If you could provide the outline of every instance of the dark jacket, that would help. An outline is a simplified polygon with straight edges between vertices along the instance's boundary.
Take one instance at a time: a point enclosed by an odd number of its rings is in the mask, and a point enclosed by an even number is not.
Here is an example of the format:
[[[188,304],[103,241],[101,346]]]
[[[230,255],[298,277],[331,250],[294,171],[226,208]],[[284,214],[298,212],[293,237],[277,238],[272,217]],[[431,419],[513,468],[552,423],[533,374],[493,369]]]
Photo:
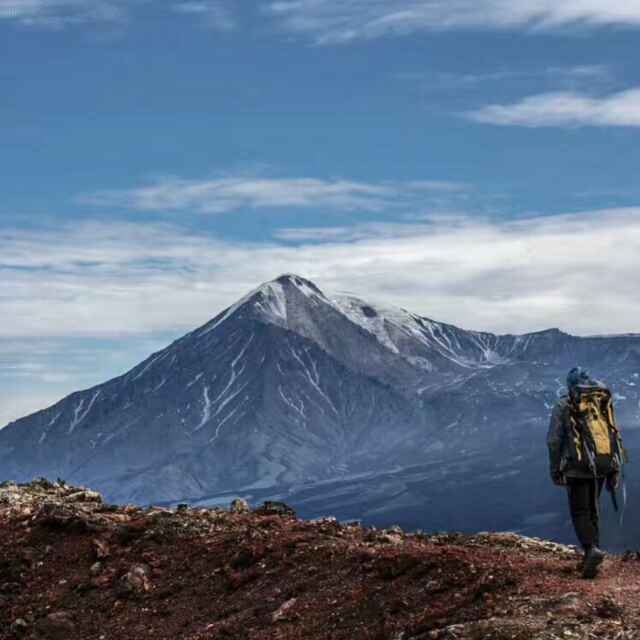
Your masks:
[[[570,426],[569,405],[569,400],[566,394],[559,399],[554,408],[551,415],[547,438],[547,442],[549,454],[550,472],[551,476],[562,474],[571,478],[594,478],[590,472],[578,467],[572,462],[567,454],[567,444],[569,440],[571,428]]]

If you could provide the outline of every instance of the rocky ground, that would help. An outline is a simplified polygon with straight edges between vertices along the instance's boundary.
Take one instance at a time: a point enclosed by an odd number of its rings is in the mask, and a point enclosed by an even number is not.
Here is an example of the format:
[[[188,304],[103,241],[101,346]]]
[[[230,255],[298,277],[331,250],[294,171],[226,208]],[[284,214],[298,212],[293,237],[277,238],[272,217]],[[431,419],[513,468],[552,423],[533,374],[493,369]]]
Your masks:
[[[634,553],[608,558],[597,581],[577,578],[577,554],[573,548],[510,534],[405,534],[398,529],[376,530],[339,524],[331,518],[304,522],[275,503],[250,512],[241,501],[228,511],[217,509],[115,507],[104,503],[98,493],[62,484],[36,481],[28,485],[0,484],[0,640],[17,638],[75,640],[173,639],[296,640],[468,640],[640,639],[640,557]]]

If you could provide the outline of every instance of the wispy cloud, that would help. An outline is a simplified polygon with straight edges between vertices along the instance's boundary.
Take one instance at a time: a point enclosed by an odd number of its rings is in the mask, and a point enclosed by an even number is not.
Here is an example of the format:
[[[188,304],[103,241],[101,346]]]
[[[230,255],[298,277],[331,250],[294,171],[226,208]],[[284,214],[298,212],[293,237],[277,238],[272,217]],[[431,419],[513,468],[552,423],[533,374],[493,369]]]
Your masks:
[[[623,25],[640,26],[640,2],[636,0],[562,0],[449,0],[356,0],[279,0],[269,2],[266,6],[267,11],[278,19],[286,30],[311,36],[319,44],[343,43],[386,36],[404,35],[422,31],[467,28],[503,28],[524,27],[534,29],[549,29],[577,25]]]
[[[86,195],[79,198],[82,203],[106,207],[118,207],[141,211],[190,211],[202,213],[223,213],[244,208],[256,209],[265,208],[320,208],[345,211],[378,211],[414,200],[429,193],[460,193],[467,189],[466,184],[428,180],[423,181],[370,183],[338,179],[334,180],[323,180],[312,178],[282,178],[224,177],[207,180],[190,180],[178,178],[167,178],[145,186],[123,191],[108,190]]]
[[[562,0],[447,0],[340,0],[261,0],[258,7],[287,31],[309,36],[321,44],[345,43],[388,36],[398,36],[424,31],[477,28],[486,29],[527,28],[531,30],[545,30],[579,26],[602,26],[607,25],[640,26],[640,0]],[[0,19],[11,20],[27,26],[60,28],[71,25],[91,23],[119,22],[125,19],[130,6],[144,4],[149,0],[0,0]],[[176,0],[164,3],[163,8],[199,16],[215,28],[227,30],[235,28],[235,18],[226,0]]]
[[[51,28],[61,28],[72,25],[91,23],[120,23],[126,20],[128,2],[121,0],[0,0],[0,20],[9,20],[14,21],[25,26]]]
[[[121,24],[126,22],[134,10],[152,4],[145,0],[0,0],[0,20],[12,21],[26,27],[47,28],[59,29],[72,26],[99,24]],[[160,9],[193,16],[202,24],[221,31],[232,31],[236,26],[234,14],[227,0],[177,0],[161,4]]]
[[[636,88],[600,97],[596,97],[570,92],[557,92],[534,95],[512,104],[492,104],[468,113],[467,117],[477,122],[508,126],[545,127],[554,126],[624,126],[635,127],[640,126],[640,89]]]
[[[444,216],[431,217],[427,216],[420,216],[416,217],[422,222],[416,222],[412,216],[409,221],[396,223],[367,223],[348,226],[337,226],[286,228],[280,229],[274,234],[275,238],[291,242],[308,243],[320,242],[325,243],[333,241],[337,242],[350,243],[366,240],[391,238],[397,239],[424,234],[428,228],[435,228],[436,223],[440,224],[446,222],[453,224],[461,221],[468,222],[468,217]]]
[[[394,75],[397,79],[421,83],[426,90],[462,90],[483,89],[488,85],[510,82],[511,86],[516,82],[550,84],[564,88],[575,88],[588,83],[592,89],[594,82],[600,84],[610,82],[613,78],[613,73],[610,67],[600,64],[584,65],[555,66],[536,69],[500,69],[492,71],[473,73],[458,73],[432,70],[421,72],[405,72]]]
[[[186,1],[177,2],[172,5],[174,11],[187,15],[191,15],[202,20],[205,25],[220,31],[232,31],[237,27],[234,15],[227,2],[220,0],[184,0]]]

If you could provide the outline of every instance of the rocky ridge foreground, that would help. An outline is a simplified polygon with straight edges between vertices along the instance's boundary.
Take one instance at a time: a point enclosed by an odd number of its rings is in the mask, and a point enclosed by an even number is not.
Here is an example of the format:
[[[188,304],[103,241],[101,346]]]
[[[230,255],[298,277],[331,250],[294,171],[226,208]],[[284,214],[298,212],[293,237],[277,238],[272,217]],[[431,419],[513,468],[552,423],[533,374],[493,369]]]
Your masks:
[[[303,522],[281,503],[266,504],[252,512],[243,501],[235,501],[229,511],[219,509],[115,507],[104,503],[98,492],[40,479],[26,485],[0,484],[0,638],[107,640],[159,638],[187,640],[221,639],[454,640],[490,638],[495,640],[628,639],[640,637],[639,554],[610,557],[597,581],[587,581],[576,578],[576,548],[512,534],[405,534],[398,528],[380,530],[336,522],[332,517]]]

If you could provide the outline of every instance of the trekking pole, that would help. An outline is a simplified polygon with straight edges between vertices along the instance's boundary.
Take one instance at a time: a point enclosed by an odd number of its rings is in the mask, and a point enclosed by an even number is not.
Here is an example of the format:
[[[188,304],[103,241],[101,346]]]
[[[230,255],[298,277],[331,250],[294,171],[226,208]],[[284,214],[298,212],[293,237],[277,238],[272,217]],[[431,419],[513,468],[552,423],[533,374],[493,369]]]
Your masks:
[[[617,514],[619,512],[619,508],[616,491],[613,487],[609,489],[614,510]]]
[[[599,501],[599,485],[597,471],[597,467],[596,462],[595,455],[588,445],[585,442],[584,450],[586,451],[589,465],[593,474],[594,482],[594,501],[595,513],[598,520],[600,516]]]
[[[621,461],[620,473],[620,477],[622,497],[622,508],[620,512],[619,519],[619,526],[622,527],[623,525],[624,514],[626,509],[627,501],[627,493],[625,477],[624,468],[624,457]]]
[[[619,472],[619,479],[622,497],[622,508],[619,512],[619,526],[622,527],[627,501],[627,493],[625,477],[625,464],[629,462],[629,458],[628,453],[622,443],[619,429],[616,426],[614,429],[615,435],[616,457],[618,462]],[[614,500],[614,507],[618,512],[617,499],[617,495],[615,495],[615,488],[612,488],[612,500]],[[615,421],[613,417],[613,408],[611,404],[609,410],[611,424],[615,425]]]
[[[628,462],[628,454],[622,445],[618,436],[617,442],[618,450],[616,456],[619,465],[620,483],[622,498],[622,507],[619,511],[618,506],[617,495],[614,487],[611,488],[612,501],[616,512],[619,512],[619,526],[623,527],[624,514],[626,509],[627,499],[627,493],[624,468],[625,468],[625,463]]]

